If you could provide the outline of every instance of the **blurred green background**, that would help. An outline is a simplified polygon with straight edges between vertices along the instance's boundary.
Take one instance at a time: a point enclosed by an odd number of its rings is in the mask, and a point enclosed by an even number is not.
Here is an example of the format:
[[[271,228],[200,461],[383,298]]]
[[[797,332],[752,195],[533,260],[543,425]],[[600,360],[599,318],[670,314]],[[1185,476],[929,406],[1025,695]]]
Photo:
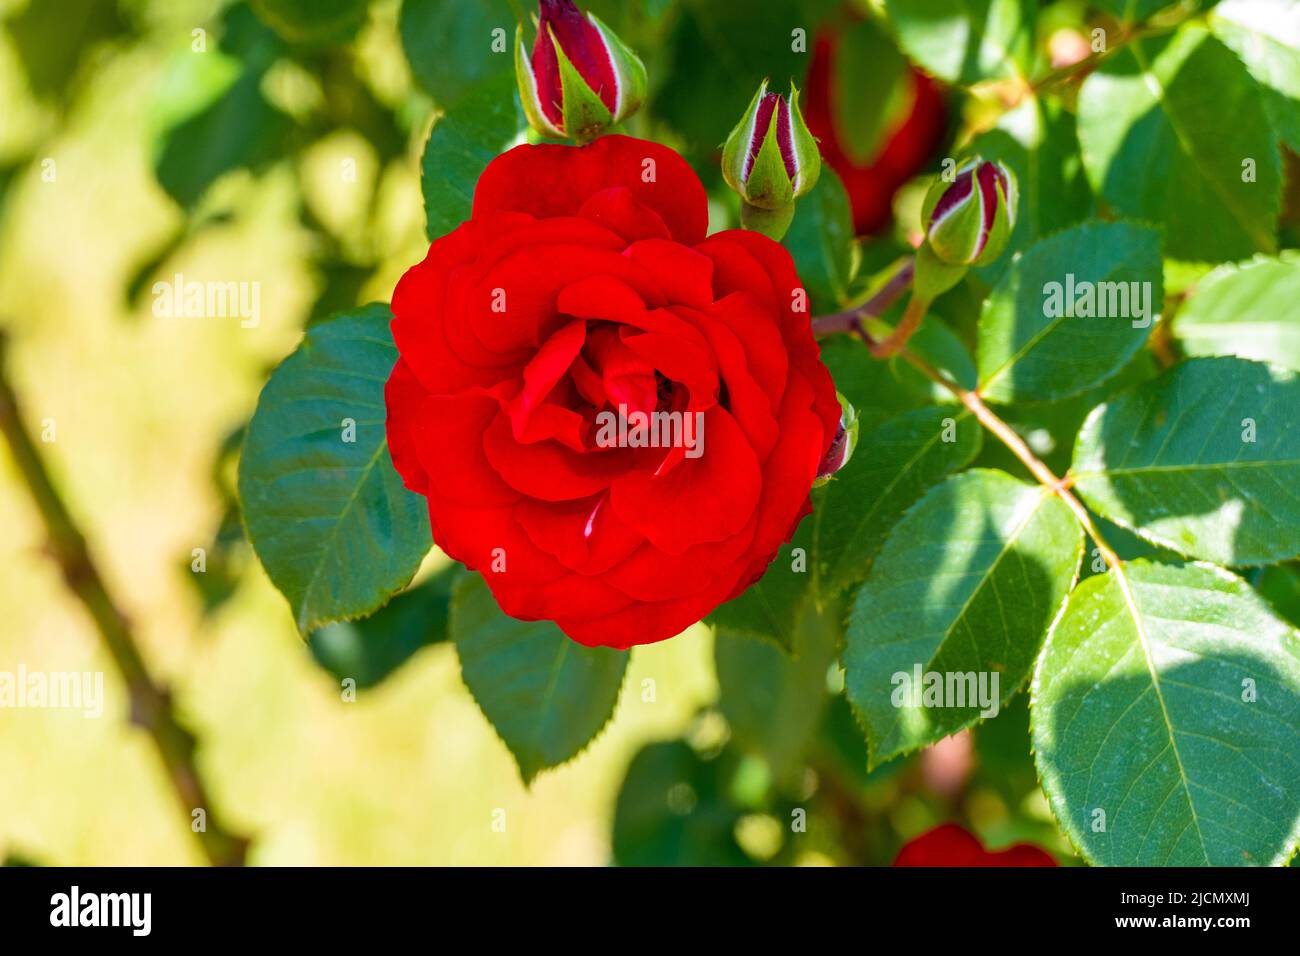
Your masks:
[[[769,647],[730,637],[718,660],[768,677],[719,710],[713,634],[704,626],[635,652],[612,723],[580,757],[523,788],[513,762],[462,684],[454,649],[394,614],[369,629],[380,643],[358,647],[364,629],[344,626],[319,637],[316,656],[297,634],[288,608],[244,545],[230,491],[240,435],[270,368],[296,345],[306,323],[359,302],[388,299],[397,277],[427,249],[418,160],[438,107],[431,92],[478,66],[425,60],[420,84],[411,75],[399,0],[374,0],[364,20],[290,43],[244,4],[207,0],[0,0],[0,322],[12,339],[9,372],[32,430],[55,426],[41,451],[158,678],[172,687],[178,711],[199,739],[198,764],[229,826],[255,838],[249,861],[258,864],[575,864],[687,862],[888,863],[903,841],[947,818],[964,822],[993,846],[1028,838],[1067,855],[1033,777],[1023,702],[981,728],[867,777],[861,740],[824,660],[791,665]],[[187,864],[203,862],[147,738],[129,726],[126,695],[88,619],[44,553],[44,534],[6,454],[0,454],[0,670],[106,671],[105,716],[36,709],[0,710],[0,856],[42,864]],[[642,117],[636,132],[675,141],[713,183],[706,161],[750,93],[750,78],[724,73],[730,102],[694,112],[720,65],[709,47],[734,4],[597,3],[660,76],[658,118]],[[156,317],[151,286],[180,273],[188,280],[259,282],[261,324],[242,329],[237,318]],[[427,29],[451,31],[474,1],[407,0]],[[362,677],[357,701],[342,701],[337,671]],[[807,755],[788,737],[821,727]],[[190,571],[192,549],[207,549],[207,571]],[[806,833],[787,824],[801,807],[810,808]],[[414,651],[407,661],[372,687],[366,681]],[[899,248],[886,240],[877,258],[884,264]],[[310,5],[321,16],[348,3]]]

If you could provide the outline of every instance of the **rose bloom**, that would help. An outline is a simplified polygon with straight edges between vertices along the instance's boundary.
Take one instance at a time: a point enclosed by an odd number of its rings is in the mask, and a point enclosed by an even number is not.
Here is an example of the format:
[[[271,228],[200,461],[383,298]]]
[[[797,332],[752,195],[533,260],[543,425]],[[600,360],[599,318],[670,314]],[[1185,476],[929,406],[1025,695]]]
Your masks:
[[[425,260],[405,273],[394,293],[392,332],[400,354],[385,389],[391,456],[407,487],[427,497],[433,538],[449,555],[480,571],[505,613],[524,620],[548,619],[581,644],[623,648],[670,638],[755,582],[810,508],[809,490],[838,429],[841,408],[811,332],[806,300],[790,256],[780,245],[752,231],[728,231],[706,238],[707,202],[703,186],[683,159],[664,145],[611,135],[584,147],[520,145],[491,162],[477,183],[470,220],[432,244]],[[698,414],[700,433],[665,447],[613,445],[598,432],[619,411],[634,424],[638,413]]]

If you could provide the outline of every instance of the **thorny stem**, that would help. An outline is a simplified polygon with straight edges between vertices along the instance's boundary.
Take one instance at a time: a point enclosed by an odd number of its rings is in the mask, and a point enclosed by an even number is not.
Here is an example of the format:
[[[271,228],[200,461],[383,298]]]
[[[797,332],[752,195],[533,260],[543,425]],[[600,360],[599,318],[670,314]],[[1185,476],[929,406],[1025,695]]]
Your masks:
[[[1058,478],[1044,462],[1036,456],[1021,437],[987,405],[977,391],[966,389],[911,350],[902,347],[897,353],[929,379],[947,390],[967,409],[971,412],[979,423],[996,437],[1027,467],[1035,479],[1057,496],[1071,511],[1092,540],[1109,566],[1117,570],[1121,569],[1121,559],[1101,535],[1091,515],[1070,489],[1070,480]],[[872,339],[860,324],[851,330],[862,339],[875,355]]]
[[[11,449],[13,460],[45,526],[51,556],[59,566],[67,586],[85,606],[126,685],[131,705],[131,721],[148,732],[165,766],[169,780],[187,816],[195,809],[203,809],[206,815],[205,831],[197,833],[203,852],[213,866],[238,866],[244,863],[248,841],[225,830],[215,818],[213,805],[195,765],[195,738],[177,721],[169,692],[152,680],[124,614],[117,608],[89,554],[85,538],[73,520],[53,484],[20,414],[17,398],[5,374],[6,338],[0,331],[0,430]]]

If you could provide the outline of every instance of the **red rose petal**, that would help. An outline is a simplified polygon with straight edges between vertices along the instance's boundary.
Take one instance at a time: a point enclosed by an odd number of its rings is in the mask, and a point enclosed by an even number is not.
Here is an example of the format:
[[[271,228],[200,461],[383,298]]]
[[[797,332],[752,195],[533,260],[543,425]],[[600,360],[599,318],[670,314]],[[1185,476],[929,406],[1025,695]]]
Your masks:
[[[500,414],[480,435],[491,468],[511,487],[524,495],[549,501],[568,501],[589,496],[604,490],[628,467],[625,459],[617,449],[598,453],[580,453],[552,441],[525,444],[515,441],[508,417]]]
[[[541,218],[577,215],[591,195],[612,187],[627,187],[639,203],[657,213],[675,239],[691,246],[704,238],[707,228],[707,198],[699,179],[682,157],[666,146],[625,136],[607,135],[582,148],[557,145],[519,145],[491,162],[479,179],[474,196],[473,215],[476,220],[498,209],[525,212]]]
[[[608,505],[608,496],[602,493],[588,498],[558,503],[526,499],[518,505],[515,513],[521,526],[538,547],[554,556],[566,567],[586,575],[601,574],[633,553],[645,541],[644,537],[620,520]]]
[[[751,374],[745,349],[730,326],[710,316],[701,314],[697,321],[698,326],[708,338],[718,360],[721,376],[727,390],[729,409],[740,425],[760,461],[765,461],[777,441],[777,422],[772,412],[771,400]]]
[[[419,461],[416,446],[410,431],[416,420],[421,404],[427,394],[404,361],[399,358],[385,386],[385,402],[387,411],[386,431],[390,454],[396,469],[408,489],[419,494],[427,494],[428,477]]]
[[[562,615],[556,618],[557,625],[572,639],[587,646],[602,646],[620,649],[659,641],[680,633],[694,624],[702,617],[704,608],[710,609],[721,602],[721,590],[715,586],[708,594],[692,595],[675,600],[650,603],[632,602],[622,609],[599,616],[585,616]]]
[[[761,492],[762,479],[756,455],[733,417],[719,406],[705,412],[702,434],[704,438],[703,454],[660,476],[635,473],[624,475],[613,484],[611,502],[620,517],[668,555],[679,555],[699,542],[718,541],[741,530],[752,516]],[[672,521],[664,521],[664,516],[671,513]]]
[[[657,401],[657,381],[654,367],[634,351],[625,345],[614,326],[606,325],[595,330],[591,337],[591,343],[585,354],[590,360],[593,371],[598,371],[603,396],[602,405],[607,402],[617,410],[622,405],[629,412],[654,412]]]
[[[609,570],[605,577],[611,585],[638,601],[652,602],[726,590],[722,583],[724,577],[736,574],[736,560],[751,547],[755,522],[751,521],[741,532],[719,541],[702,543],[689,548],[669,561],[651,543],[640,547]]]
[[[586,323],[579,321],[568,323],[551,336],[525,367],[523,373],[523,387],[506,406],[516,440],[522,440],[531,416],[564,375],[586,342]]]
[[[409,432],[421,465],[429,477],[431,496],[477,507],[511,505],[520,498],[519,493],[504,482],[483,451],[483,433],[499,416],[499,403],[488,397],[470,394],[455,396],[426,396],[410,426]]]
[[[510,373],[517,361],[508,356],[477,353],[472,362],[452,349],[447,335],[446,302],[449,276],[468,259],[478,235],[476,224],[468,223],[432,244],[425,259],[405,273],[394,291],[392,302],[394,340],[405,362],[427,390],[436,394],[452,394],[477,386],[491,385]]]
[[[625,253],[635,262],[645,268],[663,293],[659,305],[670,304],[706,308],[713,300],[712,281],[713,263],[708,257],[676,243],[662,240],[642,240],[629,246]]]
[[[558,244],[549,246],[533,246],[516,250],[496,263],[482,275],[468,297],[460,299],[462,327],[472,331],[479,344],[492,352],[509,354],[518,349],[536,349],[565,321],[556,310],[557,297],[566,286],[594,274],[626,274],[629,268],[626,257],[608,250],[576,245]]]
[[[588,219],[621,236],[630,243],[647,239],[671,239],[671,233],[661,217],[651,208],[638,202],[632,190],[625,186],[615,186],[596,192],[584,201],[578,212],[579,217]]]

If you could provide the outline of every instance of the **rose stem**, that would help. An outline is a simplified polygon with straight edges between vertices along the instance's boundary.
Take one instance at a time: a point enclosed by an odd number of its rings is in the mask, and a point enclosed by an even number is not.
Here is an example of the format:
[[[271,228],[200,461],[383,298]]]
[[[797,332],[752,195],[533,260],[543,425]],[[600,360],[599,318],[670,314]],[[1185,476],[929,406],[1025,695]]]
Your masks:
[[[902,318],[892,333],[883,340],[867,345],[873,357],[880,359],[887,359],[900,353],[919,327],[928,310],[929,303],[914,294],[910,300]]]
[[[876,318],[884,314],[908,288],[911,283],[914,267],[914,259],[910,259],[869,299],[860,306],[841,312],[815,318],[811,322],[814,335],[819,337],[836,332],[852,332],[860,335],[871,345],[861,324],[865,318]]]
[[[66,584],[88,611],[128,689],[131,706],[130,720],[147,730],[165,766],[172,785],[187,815],[195,809],[204,809],[207,816],[205,832],[197,833],[203,852],[212,865],[243,865],[248,841],[225,830],[214,817],[211,802],[194,763],[195,739],[174,716],[169,693],[152,680],[124,615],[115,605],[90,557],[85,540],[55,488],[20,415],[18,401],[5,373],[7,339],[0,331],[0,429],[10,447],[15,464],[39,512],[49,538],[49,552],[60,568]]]

